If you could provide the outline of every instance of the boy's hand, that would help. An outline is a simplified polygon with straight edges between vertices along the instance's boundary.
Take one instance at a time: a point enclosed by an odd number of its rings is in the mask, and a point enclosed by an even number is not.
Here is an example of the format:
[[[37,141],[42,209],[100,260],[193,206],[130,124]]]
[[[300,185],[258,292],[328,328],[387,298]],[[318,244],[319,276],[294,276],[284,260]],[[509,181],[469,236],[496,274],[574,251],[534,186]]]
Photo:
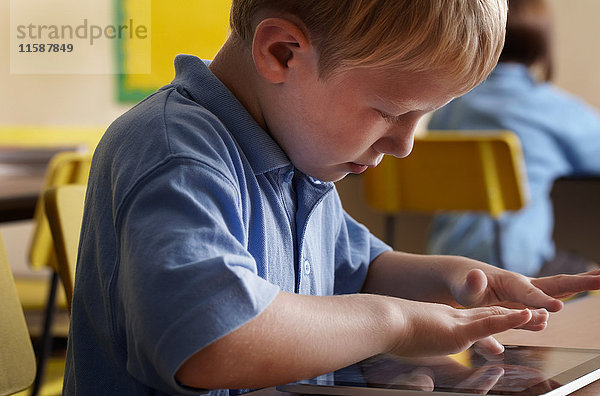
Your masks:
[[[496,306],[467,309],[456,309],[444,304],[426,303],[400,299],[404,331],[391,352],[402,356],[433,356],[457,353],[464,350],[477,342],[478,348],[487,354],[501,354],[504,350],[503,346],[492,337],[491,335],[514,328],[545,326],[547,319],[547,310],[512,309]]]
[[[492,267],[481,269],[471,269],[457,286],[452,288],[452,292],[457,302],[467,307],[471,307],[495,305],[500,305],[513,308],[522,307],[544,308],[552,312],[559,311],[564,305],[558,298],[564,298],[583,291],[600,289],[600,270],[574,275],[559,275],[541,278],[531,278]]]
[[[559,275],[542,278],[531,278],[492,266],[479,261],[457,256],[439,256],[417,255],[399,252],[385,252],[372,262],[362,292],[393,296],[411,300],[443,303],[454,306],[477,307],[496,305],[512,308],[544,308],[552,312],[560,310],[564,305],[559,299],[584,291],[600,289],[600,270],[574,275]]]

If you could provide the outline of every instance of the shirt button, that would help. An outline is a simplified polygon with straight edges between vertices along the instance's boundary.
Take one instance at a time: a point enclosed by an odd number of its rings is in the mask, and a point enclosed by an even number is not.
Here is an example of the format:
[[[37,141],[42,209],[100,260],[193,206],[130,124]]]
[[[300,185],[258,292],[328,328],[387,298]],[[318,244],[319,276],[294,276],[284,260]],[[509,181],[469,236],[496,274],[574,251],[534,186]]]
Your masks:
[[[286,183],[290,183],[292,180],[294,176],[294,170],[292,169],[293,170],[288,170],[284,175],[284,180]]]
[[[304,263],[304,272],[307,276],[308,275],[311,273],[311,265],[309,261],[307,260],[305,260]]]

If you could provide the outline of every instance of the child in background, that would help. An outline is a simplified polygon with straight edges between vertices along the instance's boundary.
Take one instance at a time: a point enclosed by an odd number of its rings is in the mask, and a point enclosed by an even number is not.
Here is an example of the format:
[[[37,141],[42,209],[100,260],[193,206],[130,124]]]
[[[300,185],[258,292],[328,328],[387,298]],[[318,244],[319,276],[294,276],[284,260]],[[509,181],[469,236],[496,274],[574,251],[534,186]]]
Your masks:
[[[600,174],[600,114],[580,100],[562,91],[550,83],[553,71],[552,52],[552,21],[549,6],[545,0],[510,0],[509,7],[506,42],[498,65],[485,82],[473,90],[434,113],[428,127],[437,130],[510,130],[517,134],[522,145],[530,192],[530,200],[527,206],[518,212],[505,214],[499,221],[499,236],[492,217],[476,213],[444,214],[436,217],[431,227],[428,252],[432,254],[450,254],[463,255],[530,276],[544,276],[562,273],[572,274],[585,271],[595,267],[592,262],[574,254],[556,251],[553,239],[553,210],[550,194],[554,181],[560,177],[572,175]],[[495,244],[497,236],[500,242],[500,259]]]
[[[420,256],[393,251],[345,213],[332,182],[377,165],[384,154],[404,157],[411,151],[415,124],[424,115],[474,87],[493,69],[503,43],[506,8],[505,0],[430,0],[426,2],[373,0],[319,1],[233,0],[230,37],[209,67],[193,55],[175,58],[176,79],[113,122],[95,152],[87,193],[72,310],[64,394],[239,394],[250,388],[264,387],[321,375],[384,351],[407,356],[441,355],[460,351],[475,343],[487,353],[499,353],[504,349],[491,335],[512,328],[539,330],[545,328],[549,312],[563,307],[557,297],[600,286],[600,274],[590,274],[561,278],[532,279],[462,257]]]

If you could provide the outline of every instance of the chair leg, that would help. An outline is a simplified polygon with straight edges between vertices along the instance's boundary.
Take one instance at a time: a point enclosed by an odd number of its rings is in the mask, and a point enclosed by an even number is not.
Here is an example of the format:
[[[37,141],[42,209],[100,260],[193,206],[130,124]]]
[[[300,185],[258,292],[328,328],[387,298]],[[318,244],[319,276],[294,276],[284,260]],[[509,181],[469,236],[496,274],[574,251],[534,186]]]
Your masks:
[[[37,368],[36,375],[33,386],[31,396],[36,396],[40,391],[45,369],[45,366],[52,349],[53,340],[52,327],[54,316],[56,301],[56,295],[59,278],[57,271],[52,271],[50,282],[50,287],[45,310],[44,320],[42,333],[37,348]]]
[[[504,269],[505,267],[503,259],[502,249],[501,236],[501,227],[499,219],[494,219],[494,247],[497,259],[497,266]]]
[[[386,215],[385,216],[385,235],[386,243],[393,248],[394,248],[395,236],[395,216],[392,214],[388,214]]]

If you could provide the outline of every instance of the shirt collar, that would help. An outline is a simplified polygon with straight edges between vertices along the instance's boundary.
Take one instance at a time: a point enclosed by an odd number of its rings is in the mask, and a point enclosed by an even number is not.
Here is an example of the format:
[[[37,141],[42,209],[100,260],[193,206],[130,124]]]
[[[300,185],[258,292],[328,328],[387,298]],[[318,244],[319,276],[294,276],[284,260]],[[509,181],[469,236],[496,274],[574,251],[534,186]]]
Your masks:
[[[256,175],[268,172],[291,164],[290,160],[278,144],[253,118],[227,87],[212,73],[201,59],[190,55],[179,55],[174,59],[176,76],[172,84],[182,86],[191,96],[193,100],[217,116],[228,129],[241,148],[251,165]]]

